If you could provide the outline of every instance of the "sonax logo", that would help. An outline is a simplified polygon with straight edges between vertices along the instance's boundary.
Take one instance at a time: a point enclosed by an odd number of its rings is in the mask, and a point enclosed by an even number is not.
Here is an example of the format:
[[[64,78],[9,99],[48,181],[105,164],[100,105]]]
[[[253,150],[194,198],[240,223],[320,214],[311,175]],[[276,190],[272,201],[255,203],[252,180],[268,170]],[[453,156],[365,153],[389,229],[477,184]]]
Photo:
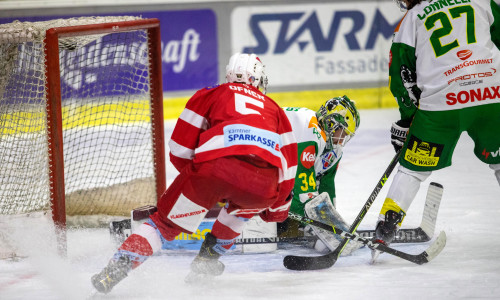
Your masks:
[[[314,145],[310,145],[303,150],[300,157],[300,160],[303,166],[308,169],[314,166],[314,164],[316,156],[316,151]]]
[[[465,91],[461,91],[457,93],[450,93],[446,94],[447,101],[445,102],[449,105],[454,105],[458,103],[461,104],[465,104],[469,102],[482,101],[490,99],[495,100],[500,99],[500,86],[494,86],[490,87],[486,87],[482,89],[477,89]]]

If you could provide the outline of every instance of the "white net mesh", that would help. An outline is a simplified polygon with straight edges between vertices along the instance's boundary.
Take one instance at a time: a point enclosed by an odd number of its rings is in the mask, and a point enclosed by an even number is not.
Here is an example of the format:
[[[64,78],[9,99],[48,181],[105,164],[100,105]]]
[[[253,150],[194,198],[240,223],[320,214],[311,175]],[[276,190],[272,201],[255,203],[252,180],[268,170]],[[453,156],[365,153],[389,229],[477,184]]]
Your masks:
[[[149,53],[147,32],[143,29],[126,32],[66,38],[59,40],[63,140],[66,204],[67,215],[129,215],[131,209],[143,205],[156,203],[155,170],[152,110],[150,95]],[[24,213],[50,209],[50,163],[48,155],[46,81],[44,47],[45,30],[56,27],[135,20],[137,17],[92,17],[88,18],[62,19],[43,22],[16,22],[0,25],[0,215]]]

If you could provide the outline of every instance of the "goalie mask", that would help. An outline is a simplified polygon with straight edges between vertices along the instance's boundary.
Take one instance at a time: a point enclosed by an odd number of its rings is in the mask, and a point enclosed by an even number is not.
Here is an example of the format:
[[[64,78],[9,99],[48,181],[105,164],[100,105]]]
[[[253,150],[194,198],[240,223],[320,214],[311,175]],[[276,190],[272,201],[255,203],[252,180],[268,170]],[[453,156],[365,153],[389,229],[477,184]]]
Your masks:
[[[327,147],[334,150],[344,146],[354,135],[360,124],[360,116],[353,102],[346,96],[341,97],[337,97],[327,100],[316,113],[319,125],[326,134],[327,138]]]
[[[229,63],[226,67],[226,82],[231,83],[242,83],[251,85],[260,89],[265,94],[266,92],[268,80],[265,74],[265,67],[258,57],[254,54],[247,54],[235,53],[230,59]]]

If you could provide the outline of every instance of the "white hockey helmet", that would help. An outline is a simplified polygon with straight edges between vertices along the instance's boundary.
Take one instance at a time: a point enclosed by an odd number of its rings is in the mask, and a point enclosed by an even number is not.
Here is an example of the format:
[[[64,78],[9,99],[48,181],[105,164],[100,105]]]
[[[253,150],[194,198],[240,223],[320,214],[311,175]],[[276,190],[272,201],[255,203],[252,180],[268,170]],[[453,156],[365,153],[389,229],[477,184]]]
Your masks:
[[[243,83],[248,84],[261,89],[265,95],[267,87],[268,80],[265,74],[265,66],[255,54],[247,54],[237,53],[230,57],[229,63],[226,67],[226,81],[230,83]]]

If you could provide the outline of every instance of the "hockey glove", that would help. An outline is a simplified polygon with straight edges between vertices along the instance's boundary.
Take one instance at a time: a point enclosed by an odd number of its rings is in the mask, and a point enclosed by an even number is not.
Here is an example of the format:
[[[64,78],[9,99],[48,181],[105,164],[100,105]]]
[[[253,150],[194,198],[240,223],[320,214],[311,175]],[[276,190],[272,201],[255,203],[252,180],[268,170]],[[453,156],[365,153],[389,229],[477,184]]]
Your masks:
[[[406,120],[400,120],[392,124],[391,131],[391,142],[396,152],[397,152],[402,149],[404,143],[406,139],[411,122],[412,121]]]

